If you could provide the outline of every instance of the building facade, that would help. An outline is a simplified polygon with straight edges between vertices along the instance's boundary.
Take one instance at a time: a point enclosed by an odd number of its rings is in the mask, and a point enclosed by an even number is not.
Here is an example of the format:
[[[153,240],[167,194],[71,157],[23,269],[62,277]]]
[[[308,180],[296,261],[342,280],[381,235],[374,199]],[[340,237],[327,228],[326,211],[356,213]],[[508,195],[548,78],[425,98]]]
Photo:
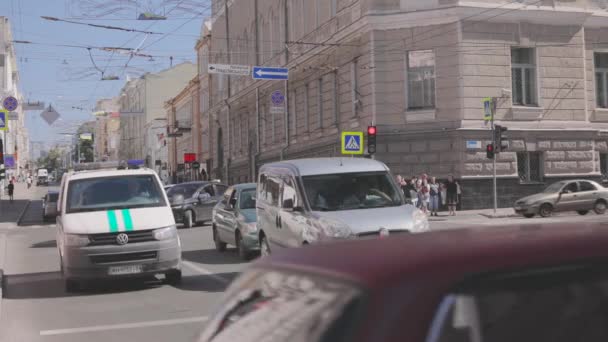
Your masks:
[[[25,174],[29,165],[29,136],[25,124],[26,120],[24,112],[21,105],[13,111],[11,117],[7,117],[7,130],[0,132],[0,138],[3,142],[6,172],[10,176],[16,176],[21,174]],[[17,65],[16,52],[13,42],[11,26],[8,18],[0,15],[0,101],[9,96],[13,96],[21,103],[23,103],[23,98],[19,91],[19,73]]]
[[[101,99],[97,101],[96,106],[93,113],[96,118],[94,138],[95,140],[94,146],[95,150],[95,160],[102,161],[118,161],[118,148],[120,140],[120,122],[118,98],[112,98],[110,99]]]
[[[176,95],[196,74],[196,64],[186,62],[156,73],[148,73],[136,79],[129,79],[120,93],[119,105],[120,113],[120,136],[119,159],[124,160],[141,160],[149,167],[153,166],[153,158],[150,152],[155,147],[146,145],[147,141],[146,137],[151,133],[146,131],[146,127],[151,127],[151,123],[155,120],[165,118],[166,114],[164,107],[165,102]]]
[[[196,170],[192,168],[192,164],[186,162],[184,155],[187,153],[193,153],[196,157],[196,161],[200,164],[200,159],[202,147],[201,120],[199,98],[199,80],[197,75],[188,84],[177,96],[167,102],[165,106],[166,110],[168,127],[167,132],[170,138],[168,143],[169,171],[173,182],[180,182],[200,179],[200,173],[201,169]]]
[[[339,137],[341,131],[364,131],[371,124],[378,126],[378,146],[375,158],[386,163],[394,173],[407,176],[426,173],[444,180],[450,173],[459,179],[463,189],[462,206],[465,210],[491,206],[493,164],[486,156],[485,149],[492,137],[490,126],[484,119],[483,98],[497,98],[496,123],[508,128],[509,149],[499,154],[497,163],[499,206],[510,206],[516,198],[539,191],[549,183],[562,179],[583,178],[602,180],[608,173],[608,43],[603,39],[608,31],[605,5],[596,0],[545,0],[541,1],[475,0],[471,1],[447,0],[281,0],[255,1],[214,1],[209,54],[199,54],[200,78],[209,77],[209,109],[201,114],[210,122],[210,164],[213,175],[234,183],[253,180],[261,164],[279,159],[340,155]],[[255,81],[248,77],[206,74],[207,63],[277,66],[289,67],[289,82]],[[285,94],[284,111],[276,110],[271,97],[277,90]]]

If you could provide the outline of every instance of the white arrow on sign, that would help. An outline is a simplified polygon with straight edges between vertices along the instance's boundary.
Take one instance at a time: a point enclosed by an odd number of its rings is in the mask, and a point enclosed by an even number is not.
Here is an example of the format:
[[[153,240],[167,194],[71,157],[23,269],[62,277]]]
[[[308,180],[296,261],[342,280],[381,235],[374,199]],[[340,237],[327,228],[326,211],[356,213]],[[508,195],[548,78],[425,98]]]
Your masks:
[[[288,73],[282,72],[275,72],[259,70],[255,74],[261,77],[264,76],[284,76],[288,75]]]

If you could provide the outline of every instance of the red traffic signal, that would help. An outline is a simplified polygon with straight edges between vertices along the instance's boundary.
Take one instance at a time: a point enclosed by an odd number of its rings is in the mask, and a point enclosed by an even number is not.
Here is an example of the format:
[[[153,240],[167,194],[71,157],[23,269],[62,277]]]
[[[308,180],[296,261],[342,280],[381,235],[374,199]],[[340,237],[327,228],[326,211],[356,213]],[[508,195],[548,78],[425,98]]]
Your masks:
[[[377,149],[376,146],[376,135],[377,131],[376,126],[368,126],[367,132],[368,152],[369,155],[375,154]]]
[[[493,159],[495,154],[494,147],[494,145],[492,144],[488,144],[486,148],[487,158],[489,159]]]
[[[368,127],[367,131],[368,135],[376,135],[377,131],[376,126],[368,126]]]

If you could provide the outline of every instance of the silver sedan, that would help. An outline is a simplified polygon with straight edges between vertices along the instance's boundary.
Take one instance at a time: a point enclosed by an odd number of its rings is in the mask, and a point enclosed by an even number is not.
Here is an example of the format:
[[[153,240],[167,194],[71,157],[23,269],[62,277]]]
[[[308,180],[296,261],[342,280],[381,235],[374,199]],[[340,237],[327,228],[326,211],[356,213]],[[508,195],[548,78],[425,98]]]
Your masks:
[[[227,243],[236,246],[240,257],[245,260],[249,260],[251,256],[259,252],[259,247],[256,224],[256,204],[255,199],[256,187],[255,183],[234,185],[225,192],[223,200],[218,203],[213,210],[213,236],[216,247],[219,252],[225,252]]]
[[[559,181],[546,188],[543,192],[522,198],[516,201],[514,207],[515,212],[528,218],[531,218],[538,214],[543,217],[549,217],[553,212],[576,211],[581,215],[585,215],[592,210],[598,214],[604,214],[608,206],[608,189],[593,181],[584,180]]]

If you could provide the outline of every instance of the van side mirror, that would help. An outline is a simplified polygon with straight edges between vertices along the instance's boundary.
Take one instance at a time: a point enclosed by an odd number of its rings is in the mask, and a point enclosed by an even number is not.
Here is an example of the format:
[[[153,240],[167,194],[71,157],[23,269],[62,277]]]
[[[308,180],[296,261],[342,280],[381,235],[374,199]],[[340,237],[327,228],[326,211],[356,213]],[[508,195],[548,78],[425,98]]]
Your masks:
[[[294,203],[293,199],[289,198],[291,199],[286,199],[283,201],[282,208],[288,210],[294,210]]]

